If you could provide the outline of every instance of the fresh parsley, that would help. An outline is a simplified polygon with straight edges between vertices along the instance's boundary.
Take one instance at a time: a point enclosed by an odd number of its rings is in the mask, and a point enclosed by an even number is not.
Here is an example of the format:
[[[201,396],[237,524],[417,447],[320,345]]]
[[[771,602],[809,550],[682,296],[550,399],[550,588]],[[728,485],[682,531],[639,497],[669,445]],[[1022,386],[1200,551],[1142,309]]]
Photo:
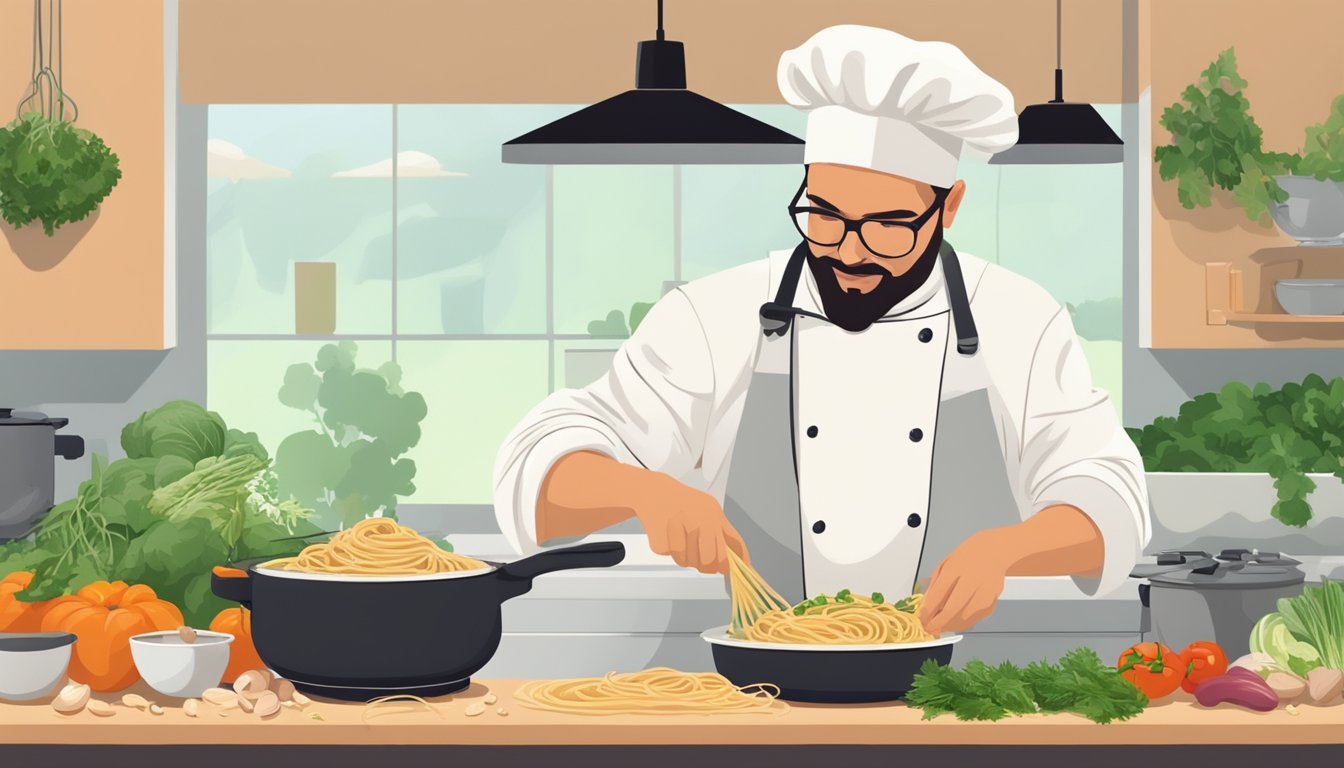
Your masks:
[[[923,719],[931,719],[943,714],[952,714],[960,720],[998,720],[1011,715],[1072,712],[1101,724],[1128,719],[1142,712],[1149,700],[1109,665],[1103,663],[1092,649],[1080,648],[1069,652],[1054,665],[1040,660],[1020,669],[1009,661],[993,667],[976,658],[960,669],[944,666],[931,659],[924,663],[905,699],[909,706],[923,710]]]
[[[1213,186],[1228,190],[1250,219],[1257,220],[1266,216],[1270,203],[1286,201],[1287,195],[1274,180],[1272,176],[1293,173],[1297,156],[1262,151],[1262,130],[1250,113],[1250,104],[1242,90],[1248,83],[1238,73],[1234,49],[1228,48],[1202,72],[1200,81],[1187,87],[1182,94],[1182,100],[1167,107],[1158,122],[1172,134],[1173,143],[1156,148],[1155,157],[1162,180],[1177,180],[1179,201],[1187,209],[1210,206]]]
[[[1328,473],[1344,480],[1344,378],[1326,379],[1311,373],[1299,384],[1291,381],[1278,390],[1261,383],[1252,388],[1238,382],[1229,382],[1218,392],[1202,394],[1181,405],[1176,417],[1160,417],[1144,428],[1126,430],[1140,451],[1147,472],[1265,472],[1273,477],[1278,499],[1271,511],[1273,517],[1290,526],[1303,527],[1312,519],[1312,509],[1307,499],[1317,485],[1306,473]]]
[[[121,177],[119,159],[98,136],[67,121],[32,112],[26,114],[0,129],[0,217],[18,229],[36,220],[41,222],[46,235],[51,236],[57,227],[84,219],[108,196]]]

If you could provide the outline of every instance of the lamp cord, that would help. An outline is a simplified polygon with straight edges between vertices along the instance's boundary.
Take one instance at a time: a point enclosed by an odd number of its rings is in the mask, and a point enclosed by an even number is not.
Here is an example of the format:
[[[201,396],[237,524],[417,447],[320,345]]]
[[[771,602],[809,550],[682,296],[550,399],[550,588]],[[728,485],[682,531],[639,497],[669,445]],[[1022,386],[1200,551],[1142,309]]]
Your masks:
[[[656,38],[659,42],[664,40],[663,17],[663,0],[657,0],[657,34]]]
[[[1049,103],[1063,103],[1062,41],[1062,0],[1056,0],[1056,59],[1055,82],[1055,92],[1054,99]]]

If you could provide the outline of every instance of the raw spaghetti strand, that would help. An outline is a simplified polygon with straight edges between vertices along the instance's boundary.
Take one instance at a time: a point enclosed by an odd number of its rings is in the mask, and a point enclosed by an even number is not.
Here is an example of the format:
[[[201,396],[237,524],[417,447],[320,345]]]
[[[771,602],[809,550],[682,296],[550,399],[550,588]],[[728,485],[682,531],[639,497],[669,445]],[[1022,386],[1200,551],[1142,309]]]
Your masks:
[[[603,677],[537,681],[526,683],[516,691],[514,698],[528,708],[584,715],[642,714],[689,714],[782,713],[788,706],[777,699],[780,690],[774,685],[766,684],[738,687],[720,675],[712,673],[688,673],[665,667],[659,667],[632,673],[609,673]]]
[[[730,634],[737,637],[745,637],[746,630],[757,622],[763,615],[773,612],[790,610],[791,606],[786,600],[771,588],[765,580],[730,548],[728,552],[732,620],[730,626]]]
[[[367,722],[371,717],[375,717],[381,712],[389,714],[400,712],[419,711],[424,708],[442,719],[444,715],[428,701],[420,697],[407,694],[381,696],[367,702],[361,716],[362,721]],[[394,706],[399,704],[413,706]],[[415,703],[422,707],[414,707]]]
[[[269,561],[261,567],[313,573],[364,575],[423,575],[483,569],[489,566],[476,559],[447,551],[409,527],[402,526],[389,518],[367,518],[336,534],[330,541],[307,546],[298,556]]]
[[[876,592],[870,597],[842,591],[836,595],[822,595],[794,606],[788,605],[763,579],[757,572],[729,550],[732,620],[729,630],[730,636],[755,642],[824,645],[858,645],[923,642],[935,639],[923,626],[918,617],[923,595],[915,594],[895,605],[887,603]]]

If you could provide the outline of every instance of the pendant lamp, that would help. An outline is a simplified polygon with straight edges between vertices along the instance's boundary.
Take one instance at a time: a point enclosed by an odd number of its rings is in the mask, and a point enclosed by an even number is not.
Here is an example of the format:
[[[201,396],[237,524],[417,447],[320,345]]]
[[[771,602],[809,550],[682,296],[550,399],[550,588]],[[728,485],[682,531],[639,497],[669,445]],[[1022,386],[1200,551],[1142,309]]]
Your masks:
[[[1117,163],[1123,161],[1123,143],[1097,111],[1090,104],[1065,102],[1063,95],[1063,76],[1061,58],[1061,40],[1062,0],[1056,0],[1057,62],[1055,73],[1055,98],[1048,103],[1028,105],[1019,115],[1019,138],[1014,146],[991,157],[990,164],[1088,164]]]
[[[684,43],[664,39],[662,0],[657,1],[658,26],[655,40],[638,42],[636,64],[636,88],[601,101],[502,144],[503,163],[541,164],[802,164],[804,140],[686,89]]]

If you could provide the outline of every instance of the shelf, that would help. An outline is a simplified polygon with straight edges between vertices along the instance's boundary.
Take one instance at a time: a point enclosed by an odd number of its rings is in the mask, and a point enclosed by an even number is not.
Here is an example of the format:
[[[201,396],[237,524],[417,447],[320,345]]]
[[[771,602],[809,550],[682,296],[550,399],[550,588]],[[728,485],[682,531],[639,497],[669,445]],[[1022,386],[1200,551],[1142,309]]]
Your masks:
[[[1246,312],[1244,305],[1244,289],[1243,272],[1225,261],[1205,264],[1207,323],[1213,325],[1310,324],[1344,325],[1344,315],[1294,315],[1282,313]]]

